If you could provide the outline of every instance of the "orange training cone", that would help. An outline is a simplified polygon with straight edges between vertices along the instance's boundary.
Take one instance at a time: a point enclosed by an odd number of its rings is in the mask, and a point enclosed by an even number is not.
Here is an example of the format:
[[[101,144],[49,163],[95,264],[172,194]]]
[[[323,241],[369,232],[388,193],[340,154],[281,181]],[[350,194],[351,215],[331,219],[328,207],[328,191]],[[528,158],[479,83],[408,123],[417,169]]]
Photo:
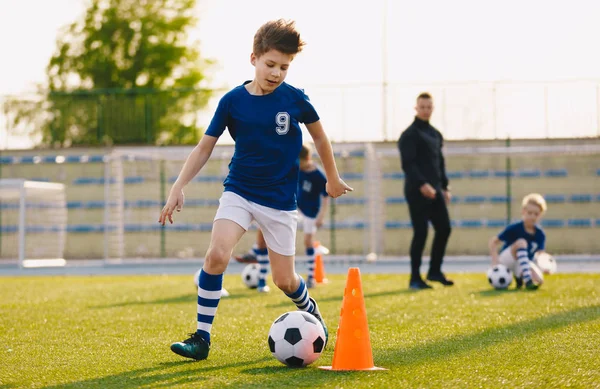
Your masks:
[[[387,370],[374,366],[371,347],[365,306],[361,282],[360,272],[359,268],[349,268],[348,273],[346,286],[343,299],[333,359],[332,366],[320,366],[320,368],[330,370]]]
[[[316,253],[315,256],[315,273],[314,271],[315,281],[318,283],[327,283],[328,281],[325,277],[325,273],[323,261],[321,253]]]

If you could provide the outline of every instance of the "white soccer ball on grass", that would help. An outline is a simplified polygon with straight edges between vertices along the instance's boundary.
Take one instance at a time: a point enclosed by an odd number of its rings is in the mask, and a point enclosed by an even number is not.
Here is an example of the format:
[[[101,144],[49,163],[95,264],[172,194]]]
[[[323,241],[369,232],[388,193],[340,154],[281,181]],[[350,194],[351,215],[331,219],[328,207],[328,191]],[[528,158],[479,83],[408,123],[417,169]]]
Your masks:
[[[290,367],[304,367],[314,362],[320,356],[324,349],[326,340],[325,333],[322,324],[310,313],[298,310],[285,313],[276,319],[269,330],[268,341],[269,348],[274,357],[282,363]]]
[[[507,289],[512,282],[513,275],[511,271],[504,265],[498,264],[489,269],[487,273],[488,283],[496,289]]]

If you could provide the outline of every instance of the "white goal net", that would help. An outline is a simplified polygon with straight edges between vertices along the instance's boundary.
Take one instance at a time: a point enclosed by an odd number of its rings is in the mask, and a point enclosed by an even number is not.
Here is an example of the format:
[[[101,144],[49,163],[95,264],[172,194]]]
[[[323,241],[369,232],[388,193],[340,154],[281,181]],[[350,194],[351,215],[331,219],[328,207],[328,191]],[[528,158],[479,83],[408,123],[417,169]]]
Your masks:
[[[0,258],[4,261],[17,261],[20,267],[55,266],[64,265],[64,253],[66,241],[67,219],[67,208],[64,184],[33,181],[21,179],[0,179],[0,215],[1,219],[0,244]]]

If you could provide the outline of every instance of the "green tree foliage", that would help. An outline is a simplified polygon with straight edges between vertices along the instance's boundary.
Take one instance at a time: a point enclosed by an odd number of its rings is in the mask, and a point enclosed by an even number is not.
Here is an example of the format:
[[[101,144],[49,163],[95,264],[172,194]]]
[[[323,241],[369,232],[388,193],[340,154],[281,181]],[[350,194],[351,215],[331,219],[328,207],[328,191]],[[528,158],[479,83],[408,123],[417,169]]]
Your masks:
[[[42,114],[44,123],[41,127],[43,143],[56,145],[117,143],[188,144],[197,142],[202,132],[196,126],[196,112],[206,104],[212,92],[199,87],[211,62],[201,58],[197,45],[188,43],[188,30],[198,22],[194,14],[197,0],[90,0],[84,16],[67,27],[57,36],[57,48],[47,67],[48,88],[43,101],[28,106],[30,111],[15,114],[16,119]]]

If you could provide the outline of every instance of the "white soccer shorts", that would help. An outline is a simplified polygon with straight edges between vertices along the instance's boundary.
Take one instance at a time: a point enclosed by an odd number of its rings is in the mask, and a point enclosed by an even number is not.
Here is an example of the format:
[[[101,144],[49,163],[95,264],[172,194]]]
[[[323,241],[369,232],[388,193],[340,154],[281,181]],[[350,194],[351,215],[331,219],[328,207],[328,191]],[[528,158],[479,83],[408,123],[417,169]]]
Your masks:
[[[247,231],[254,219],[262,231],[268,247],[275,252],[282,255],[289,256],[295,255],[296,249],[296,235],[298,219],[298,211],[283,211],[261,205],[248,200],[237,194],[229,191],[224,191],[219,201],[219,207],[216,213],[214,220],[223,219],[231,220],[238,224]]]
[[[299,214],[300,216],[303,227],[303,232],[306,234],[315,234],[317,231],[316,218],[307,217],[300,212]]]

